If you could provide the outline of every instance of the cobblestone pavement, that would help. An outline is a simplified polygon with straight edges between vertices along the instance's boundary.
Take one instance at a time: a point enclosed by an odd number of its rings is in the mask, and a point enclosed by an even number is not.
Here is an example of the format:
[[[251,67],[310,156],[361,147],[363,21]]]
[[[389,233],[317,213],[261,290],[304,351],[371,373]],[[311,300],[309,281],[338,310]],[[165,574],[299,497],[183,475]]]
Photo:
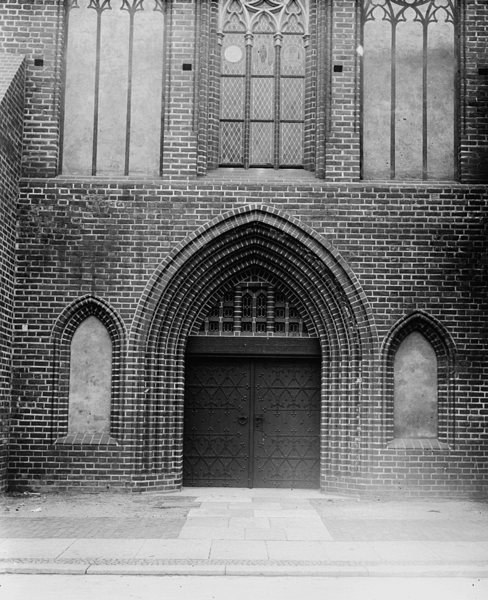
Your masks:
[[[193,489],[169,494],[64,494],[3,496],[0,508],[0,571],[8,573],[78,573],[258,575],[327,575],[488,576],[488,503],[483,501],[451,500],[364,500],[322,495],[317,491],[295,490],[258,490]]]

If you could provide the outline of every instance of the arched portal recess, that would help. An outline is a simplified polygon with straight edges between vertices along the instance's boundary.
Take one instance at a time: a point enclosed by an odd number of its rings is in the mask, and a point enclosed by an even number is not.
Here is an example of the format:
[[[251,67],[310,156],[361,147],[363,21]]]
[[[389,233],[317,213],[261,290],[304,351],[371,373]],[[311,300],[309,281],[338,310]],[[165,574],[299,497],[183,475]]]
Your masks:
[[[320,484],[325,485],[331,476],[357,475],[361,465],[361,454],[366,446],[359,439],[362,386],[368,386],[369,369],[361,376],[365,361],[371,361],[370,317],[362,292],[347,267],[333,249],[327,247],[313,231],[281,213],[261,206],[250,206],[221,217],[194,233],[186,243],[175,249],[155,275],[142,301],[134,326],[144,346],[144,378],[139,381],[141,396],[145,401],[144,417],[139,420],[139,439],[142,446],[140,469],[179,485],[182,481],[186,350],[192,335],[201,330],[205,317],[226,290],[230,290],[247,278],[258,275],[269,285],[283,286],[302,317],[309,340],[315,337],[320,359],[320,424],[319,432]],[[273,336],[264,333],[255,344],[272,345]]]

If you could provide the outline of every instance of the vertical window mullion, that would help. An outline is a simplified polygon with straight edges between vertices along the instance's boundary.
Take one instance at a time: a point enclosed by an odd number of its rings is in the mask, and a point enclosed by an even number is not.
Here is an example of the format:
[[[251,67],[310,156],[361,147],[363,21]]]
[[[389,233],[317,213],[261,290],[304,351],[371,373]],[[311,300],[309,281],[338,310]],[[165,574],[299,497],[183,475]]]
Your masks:
[[[274,332],[275,328],[274,321],[275,323],[275,292],[273,287],[268,288],[267,303],[267,332]]]
[[[129,175],[130,149],[131,124],[132,96],[132,82],[133,62],[134,40],[134,26],[135,14],[137,11],[139,6],[136,1],[133,6],[123,5],[121,10],[127,10],[129,13],[130,22],[129,29],[129,42],[128,65],[127,93],[126,126],[126,143],[125,152],[124,175]]]
[[[274,95],[274,168],[279,170],[280,162],[280,136],[281,114],[281,52],[283,35],[279,32],[275,34],[275,72],[274,76],[275,80]]]
[[[243,150],[244,168],[249,170],[250,162],[250,132],[251,124],[250,126],[251,116],[251,81],[252,59],[252,55],[254,36],[250,33],[246,33],[245,37],[246,43],[246,62],[245,85],[245,107],[244,124],[243,143],[244,147]]]
[[[96,9],[97,15],[96,48],[95,82],[94,103],[93,136],[92,165],[92,176],[97,175],[97,159],[98,137],[99,100],[100,84],[100,65],[101,43],[102,13],[107,9],[111,10],[110,5],[105,2],[104,3],[88,7]]]
[[[238,285],[235,290],[235,295],[234,318],[234,331],[239,332],[242,330],[242,288]]]
[[[257,294],[253,293],[252,296],[252,332],[254,333],[256,332],[257,314]]]

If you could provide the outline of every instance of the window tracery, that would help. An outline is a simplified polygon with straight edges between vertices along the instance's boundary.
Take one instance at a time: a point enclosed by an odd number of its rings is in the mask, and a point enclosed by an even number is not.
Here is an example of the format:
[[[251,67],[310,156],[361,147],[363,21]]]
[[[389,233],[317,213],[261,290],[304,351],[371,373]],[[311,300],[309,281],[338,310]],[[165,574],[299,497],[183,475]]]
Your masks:
[[[203,321],[198,335],[267,335],[283,337],[311,337],[298,309],[290,300],[289,295],[281,291],[277,291],[274,285],[259,278],[251,277],[235,286],[233,290],[222,293],[219,299],[208,311]]]
[[[220,164],[224,166],[238,166],[247,168],[251,166],[270,167],[302,167],[304,162],[306,48],[308,44],[308,4],[306,0],[276,0],[261,1],[231,0],[223,4],[220,14],[219,33],[222,60],[221,69],[220,158]]]

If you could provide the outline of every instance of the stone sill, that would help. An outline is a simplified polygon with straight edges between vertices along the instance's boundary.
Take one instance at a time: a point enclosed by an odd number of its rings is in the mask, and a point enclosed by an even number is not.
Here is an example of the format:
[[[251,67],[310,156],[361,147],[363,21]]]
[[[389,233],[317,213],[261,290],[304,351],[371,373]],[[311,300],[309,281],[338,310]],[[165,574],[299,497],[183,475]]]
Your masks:
[[[55,440],[55,445],[65,445],[102,446],[118,446],[119,444],[116,439],[105,433],[71,433]]]
[[[420,438],[416,439],[404,438],[402,439],[395,439],[388,442],[386,447],[389,449],[407,449],[430,450],[439,450],[446,451],[450,450],[449,444],[442,442],[434,438]]]
[[[421,191],[428,189],[433,193],[442,193],[448,190],[480,189],[484,190],[488,187],[488,183],[480,182],[474,182],[462,183],[458,181],[450,180],[373,180],[347,179],[327,180],[316,178],[314,173],[302,170],[292,172],[284,170],[276,173],[272,170],[263,169],[256,172],[223,172],[219,170],[211,171],[205,176],[186,177],[182,176],[177,178],[133,176],[70,176],[64,175],[53,177],[24,176],[20,180],[21,185],[58,186],[64,185],[93,186],[104,184],[114,184],[122,189],[130,189],[135,186],[150,186],[157,189],[177,189],[181,185],[195,187],[208,185],[212,186],[233,185],[258,185],[263,186],[290,185],[318,187],[324,189],[332,189],[341,188],[345,186],[368,191],[375,187],[400,192],[405,188],[415,189]]]

